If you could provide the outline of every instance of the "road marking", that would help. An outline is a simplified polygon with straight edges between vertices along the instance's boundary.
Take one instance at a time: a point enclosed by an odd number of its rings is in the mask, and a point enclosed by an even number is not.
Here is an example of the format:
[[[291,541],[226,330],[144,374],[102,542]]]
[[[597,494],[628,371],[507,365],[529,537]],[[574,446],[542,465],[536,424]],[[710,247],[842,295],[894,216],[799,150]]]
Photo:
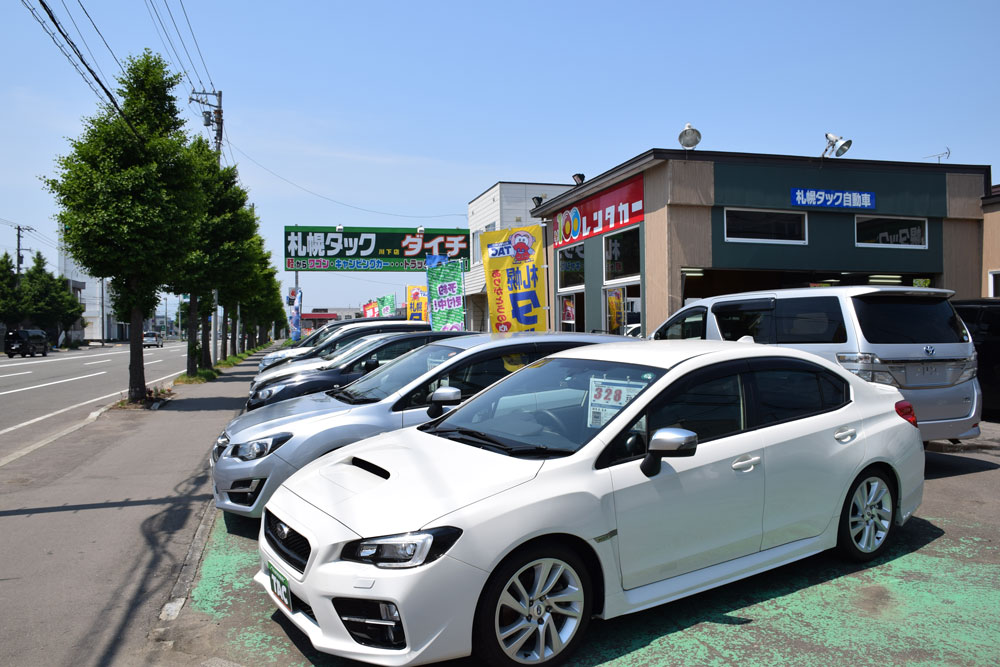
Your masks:
[[[163,359],[159,359],[160,360],[150,361],[152,362],[147,362],[143,365],[147,366],[150,365],[164,361]]]
[[[88,362],[83,365],[92,365],[104,363],[107,363],[111,361],[110,359],[106,359],[101,361],[89,362]]]
[[[26,447],[0,459],[0,468],[20,458],[46,445],[88,423],[95,420],[99,411],[95,411],[82,422],[75,425],[39,442]],[[53,412],[7,428],[0,431],[0,436],[76,408],[127,393],[127,388],[113,393],[91,399]],[[148,382],[152,384],[168,379],[185,372],[181,370]]]
[[[100,372],[88,375],[51,382],[24,388],[0,392],[0,396],[49,386],[53,385],[102,375],[108,373],[105,371]]]
[[[94,354],[86,353],[77,353],[67,357],[41,359],[28,361],[6,362],[0,363],[0,367],[11,367],[23,365],[42,363],[47,363],[65,361],[78,361],[84,358],[95,358],[97,357],[130,354],[130,350],[123,350],[123,351]],[[174,345],[163,348],[163,351],[181,349],[183,346]]]
[[[31,371],[25,371],[27,372],[22,372],[4,375],[0,375],[0,378],[3,378],[17,376],[26,374],[30,374],[33,372]]]

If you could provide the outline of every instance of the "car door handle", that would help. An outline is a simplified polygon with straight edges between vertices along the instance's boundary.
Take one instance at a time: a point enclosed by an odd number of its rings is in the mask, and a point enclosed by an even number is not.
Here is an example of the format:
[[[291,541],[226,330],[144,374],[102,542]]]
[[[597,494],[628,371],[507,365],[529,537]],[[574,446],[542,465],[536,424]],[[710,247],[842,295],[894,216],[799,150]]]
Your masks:
[[[856,429],[849,427],[843,427],[834,432],[834,438],[841,443],[846,443],[854,439],[856,435]]]
[[[760,463],[761,459],[759,456],[751,456],[738,459],[732,463],[732,469],[739,471],[748,471],[753,469],[756,465]]]

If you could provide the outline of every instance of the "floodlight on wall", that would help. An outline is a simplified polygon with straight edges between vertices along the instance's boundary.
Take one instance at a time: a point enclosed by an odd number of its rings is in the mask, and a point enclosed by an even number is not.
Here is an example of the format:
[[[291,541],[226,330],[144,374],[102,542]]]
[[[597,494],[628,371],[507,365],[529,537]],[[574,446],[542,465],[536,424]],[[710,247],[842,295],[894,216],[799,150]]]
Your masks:
[[[840,157],[848,151],[852,144],[852,140],[843,138],[840,136],[830,133],[826,133],[827,145],[820,157],[825,157],[829,153],[836,157]]]
[[[572,177],[575,184],[578,185],[582,184],[585,180],[585,175],[582,173],[575,173]]]
[[[341,224],[338,224],[336,227],[336,231],[339,232],[343,232],[344,228],[345,227]]]
[[[425,230],[423,226],[418,226],[416,231],[417,235],[423,235]]]
[[[701,133],[696,129],[692,127],[691,123],[686,123],[684,128],[678,136],[678,140],[680,144],[684,149],[689,150],[694,149],[697,144],[701,142]]]
[[[543,202],[543,197],[539,196],[534,196],[533,195],[532,200],[533,203],[536,208],[540,206]]]

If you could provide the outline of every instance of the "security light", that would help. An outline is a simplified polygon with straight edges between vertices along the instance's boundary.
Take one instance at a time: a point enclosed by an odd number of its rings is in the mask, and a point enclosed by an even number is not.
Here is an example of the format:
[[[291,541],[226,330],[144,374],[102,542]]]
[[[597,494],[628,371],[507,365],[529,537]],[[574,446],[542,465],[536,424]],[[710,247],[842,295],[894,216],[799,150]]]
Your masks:
[[[830,133],[826,133],[827,145],[820,157],[825,157],[828,153],[832,153],[836,157],[840,157],[848,151],[852,144],[852,140],[843,138],[840,136]]]
[[[678,136],[678,140],[680,144],[684,149],[689,150],[694,149],[697,144],[701,142],[701,133],[696,129],[692,127],[691,123],[686,123],[684,128]]]
[[[582,173],[577,173],[572,176],[574,184],[579,185],[583,183],[585,179],[585,175]]]
[[[543,197],[539,196],[533,196],[532,199],[533,204],[535,208],[540,207],[543,202]]]

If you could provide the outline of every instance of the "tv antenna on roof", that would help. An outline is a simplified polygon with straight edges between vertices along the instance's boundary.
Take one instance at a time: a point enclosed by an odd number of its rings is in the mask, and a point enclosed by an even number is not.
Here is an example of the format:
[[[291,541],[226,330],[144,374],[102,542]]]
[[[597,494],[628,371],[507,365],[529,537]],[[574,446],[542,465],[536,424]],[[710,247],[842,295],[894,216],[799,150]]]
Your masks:
[[[938,163],[941,163],[942,156],[945,160],[950,158],[950,148],[946,147],[946,151],[942,153],[935,154],[923,157],[927,159],[936,157]]]

